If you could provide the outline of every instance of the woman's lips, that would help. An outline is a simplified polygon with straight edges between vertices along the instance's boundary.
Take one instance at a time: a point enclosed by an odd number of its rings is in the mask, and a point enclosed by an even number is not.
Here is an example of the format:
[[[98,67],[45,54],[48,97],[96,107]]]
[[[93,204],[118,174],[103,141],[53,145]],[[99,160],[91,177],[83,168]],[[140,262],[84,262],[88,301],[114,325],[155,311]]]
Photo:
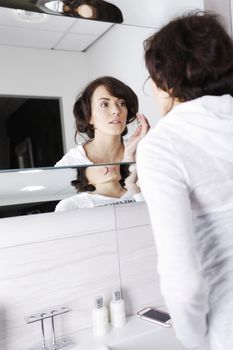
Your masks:
[[[109,123],[112,124],[121,124],[121,121],[117,119],[113,120]]]

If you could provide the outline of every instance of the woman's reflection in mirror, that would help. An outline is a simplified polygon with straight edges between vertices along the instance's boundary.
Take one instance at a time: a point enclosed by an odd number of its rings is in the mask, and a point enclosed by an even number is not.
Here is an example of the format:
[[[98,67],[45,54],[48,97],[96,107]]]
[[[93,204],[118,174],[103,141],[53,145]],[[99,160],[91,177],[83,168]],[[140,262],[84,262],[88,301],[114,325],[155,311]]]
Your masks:
[[[57,205],[55,211],[63,211],[107,205],[132,203],[135,202],[143,201],[140,189],[137,183],[136,169],[129,170],[130,164],[122,164],[120,165],[97,166],[81,167],[77,170],[77,179],[72,181],[71,184],[77,189],[77,194],[61,201]]]
[[[149,130],[149,124],[146,118],[143,114],[138,114],[138,98],[132,89],[121,81],[113,77],[105,76],[97,79],[88,84],[84,90],[78,97],[74,105],[73,109],[76,125],[75,139],[78,134],[86,135],[86,142],[80,143],[65,154],[61,160],[56,163],[56,166],[63,166],[104,163],[129,162],[135,161],[136,148],[139,142]],[[138,123],[137,129],[125,143],[122,137],[128,133],[127,125],[137,119]]]

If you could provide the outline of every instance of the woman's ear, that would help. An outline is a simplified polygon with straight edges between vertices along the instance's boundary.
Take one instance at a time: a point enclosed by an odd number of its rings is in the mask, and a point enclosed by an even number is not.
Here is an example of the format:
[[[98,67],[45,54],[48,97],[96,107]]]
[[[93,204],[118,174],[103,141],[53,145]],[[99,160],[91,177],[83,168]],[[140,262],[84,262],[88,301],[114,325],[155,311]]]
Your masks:
[[[151,79],[151,87],[154,94],[157,94],[158,92],[158,88],[155,82]]]
[[[90,123],[88,124],[89,130],[93,130],[93,131],[97,129],[94,127],[94,124]]]

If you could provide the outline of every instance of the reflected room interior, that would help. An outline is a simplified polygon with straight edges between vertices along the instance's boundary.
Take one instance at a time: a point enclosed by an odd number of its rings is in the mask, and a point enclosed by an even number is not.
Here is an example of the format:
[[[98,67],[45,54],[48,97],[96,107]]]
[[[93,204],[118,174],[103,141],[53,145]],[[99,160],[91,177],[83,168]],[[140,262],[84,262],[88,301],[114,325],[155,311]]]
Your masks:
[[[104,206],[139,202],[143,201],[139,187],[137,183],[136,168],[134,163],[115,163],[117,164],[94,165],[66,168],[28,169],[24,169],[16,171],[5,171],[1,173],[0,194],[0,218],[27,215],[44,213],[58,211],[63,211],[97,207]]]
[[[151,126],[158,120],[158,112],[154,104],[149,84],[144,87],[144,83],[147,78],[146,70],[142,62],[142,42],[156,27],[160,27],[167,18],[176,11],[166,4],[157,9],[156,18],[150,13],[155,1],[149,0],[143,5],[143,12],[138,13],[136,5],[129,8],[125,1],[114,1],[114,5],[122,10],[124,20],[122,24],[85,19],[45,12],[36,5],[45,5],[45,1],[23,0],[0,0],[0,25],[4,34],[0,38],[0,44],[2,65],[0,69],[3,85],[0,93],[1,153],[0,159],[1,217],[53,211],[59,201],[76,194],[75,189],[69,183],[74,179],[73,174],[74,169],[54,169],[54,165],[59,158],[71,148],[75,146],[74,137],[74,121],[72,107],[76,97],[83,87],[94,78],[106,74],[114,76],[129,84],[138,95],[142,111],[148,118],[152,117]],[[135,130],[136,125],[132,125],[127,137]],[[50,7],[59,3],[49,1]],[[10,65],[11,69],[5,70],[6,65]],[[74,6],[79,2],[70,1]],[[22,191],[22,188],[31,188],[26,190]],[[137,36],[138,40],[131,40]],[[84,142],[82,138],[77,142]],[[200,0],[197,5],[202,5]]]

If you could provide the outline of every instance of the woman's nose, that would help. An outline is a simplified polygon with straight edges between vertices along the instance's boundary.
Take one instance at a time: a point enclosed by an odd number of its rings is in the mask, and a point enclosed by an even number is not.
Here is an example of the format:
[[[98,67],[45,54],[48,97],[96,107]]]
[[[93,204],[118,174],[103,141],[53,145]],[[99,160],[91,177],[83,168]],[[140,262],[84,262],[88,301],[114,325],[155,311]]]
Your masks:
[[[119,114],[119,110],[118,106],[113,106],[112,111],[113,116],[114,115],[118,115]]]

